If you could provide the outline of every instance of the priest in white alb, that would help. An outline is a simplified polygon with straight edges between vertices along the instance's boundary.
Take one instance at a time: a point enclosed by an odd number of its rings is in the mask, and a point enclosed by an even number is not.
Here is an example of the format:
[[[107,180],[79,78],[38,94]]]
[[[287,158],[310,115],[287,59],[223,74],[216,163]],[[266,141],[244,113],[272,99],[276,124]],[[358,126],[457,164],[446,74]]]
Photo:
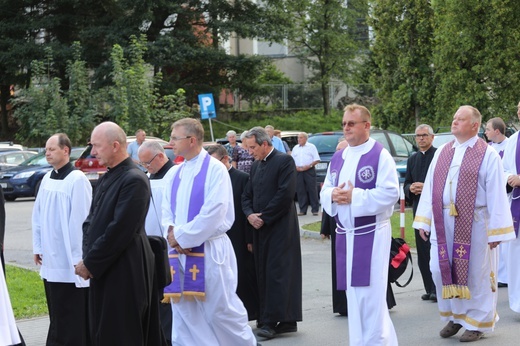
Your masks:
[[[168,193],[162,202],[163,216],[163,230],[167,232],[167,239],[173,249],[170,255],[170,263],[172,274],[172,284],[166,287],[164,296],[172,300],[173,322],[172,345],[256,345],[256,340],[248,321],[247,311],[236,293],[237,283],[237,264],[232,244],[226,233],[232,225],[234,220],[233,196],[231,182],[226,167],[216,159],[210,156],[202,147],[204,131],[200,121],[188,117],[177,121],[172,126],[170,142],[176,155],[185,157],[185,162],[173,168],[173,178]]]
[[[389,220],[399,196],[399,183],[394,160],[382,144],[370,138],[371,115],[365,107],[355,104],[351,104],[344,108],[343,130],[348,147],[335,153],[331,161],[320,195],[322,205],[325,212],[336,218],[336,270],[338,290],[346,290],[348,304],[349,346],[372,345],[398,345],[397,336],[389,314],[386,300],[387,294],[389,259],[391,240],[391,225]]]
[[[514,238],[513,223],[509,210],[501,159],[497,152],[477,135],[480,128],[482,116],[476,108],[469,106],[461,106],[453,117],[451,132],[455,135],[456,139],[438,148],[429,169],[413,225],[414,229],[419,229],[424,240],[430,234],[431,248],[430,268],[437,292],[438,304],[441,320],[449,322],[440,332],[441,338],[447,338],[456,334],[462,327],[466,328],[459,341],[467,342],[479,340],[484,333],[493,331],[498,318],[496,309],[497,299],[497,264],[498,252],[496,248],[500,242],[508,241]]]
[[[520,313],[520,267],[518,264],[518,259],[520,248],[520,240],[518,234],[520,220],[520,139],[519,132],[516,132],[510,137],[505,149],[503,159],[505,177],[507,181],[507,185],[511,188],[511,196],[510,209],[512,214],[515,234],[515,239],[509,243],[509,249],[507,261],[508,279],[508,291],[510,308],[515,312]],[[520,104],[519,102],[517,114],[520,120]]]

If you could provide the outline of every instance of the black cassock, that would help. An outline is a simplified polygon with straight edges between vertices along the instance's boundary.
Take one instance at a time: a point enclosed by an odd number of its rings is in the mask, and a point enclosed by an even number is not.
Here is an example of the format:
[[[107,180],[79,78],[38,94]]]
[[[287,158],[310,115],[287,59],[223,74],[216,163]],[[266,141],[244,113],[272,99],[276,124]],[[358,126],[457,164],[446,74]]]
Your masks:
[[[261,218],[265,224],[259,229],[253,231],[253,245],[259,292],[260,312],[258,320],[259,324],[302,321],[302,277],[301,254],[299,227],[294,200],[296,188],[296,169],[294,161],[291,156],[281,153],[274,149],[268,157],[264,160],[254,162],[251,169],[250,177],[242,198],[242,205],[245,215],[249,215],[253,213],[262,213]]]
[[[84,264],[94,277],[90,279],[89,300],[89,327],[93,345],[164,345],[159,319],[157,289],[154,285],[154,258],[144,228],[145,217],[148,210],[150,199],[150,190],[148,177],[128,158],[107,172],[100,179],[95,191],[90,212],[83,226],[83,250]]]
[[[258,294],[256,274],[253,254],[247,250],[247,243],[253,243],[253,227],[249,224],[241,206],[242,201],[241,197],[249,178],[249,174],[243,172],[231,167],[229,171],[233,192],[233,196],[235,212],[235,220],[231,228],[226,232],[230,239],[237,259],[238,275],[238,279],[237,294],[243,303],[248,313],[248,320],[256,320],[258,317]]]

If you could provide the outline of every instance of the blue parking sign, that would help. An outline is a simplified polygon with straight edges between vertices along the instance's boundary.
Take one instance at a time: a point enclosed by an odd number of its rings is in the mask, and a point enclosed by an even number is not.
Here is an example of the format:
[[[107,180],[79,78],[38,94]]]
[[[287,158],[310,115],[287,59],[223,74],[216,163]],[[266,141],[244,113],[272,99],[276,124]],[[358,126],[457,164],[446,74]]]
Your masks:
[[[215,105],[213,97],[213,94],[199,94],[198,97],[200,107],[201,115],[201,119],[205,119],[216,118],[216,112]]]

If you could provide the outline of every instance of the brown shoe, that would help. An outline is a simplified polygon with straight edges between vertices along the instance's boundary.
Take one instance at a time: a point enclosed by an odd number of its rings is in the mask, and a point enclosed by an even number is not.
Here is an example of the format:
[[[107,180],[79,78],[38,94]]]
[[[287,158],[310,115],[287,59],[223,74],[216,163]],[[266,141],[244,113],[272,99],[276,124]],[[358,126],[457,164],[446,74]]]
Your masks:
[[[460,342],[471,342],[476,341],[482,338],[483,336],[483,332],[477,331],[466,330],[462,335],[460,339]]]
[[[456,334],[462,327],[462,325],[457,323],[452,322],[454,321],[449,321],[447,325],[440,331],[439,335],[443,338],[447,338],[452,336]]]

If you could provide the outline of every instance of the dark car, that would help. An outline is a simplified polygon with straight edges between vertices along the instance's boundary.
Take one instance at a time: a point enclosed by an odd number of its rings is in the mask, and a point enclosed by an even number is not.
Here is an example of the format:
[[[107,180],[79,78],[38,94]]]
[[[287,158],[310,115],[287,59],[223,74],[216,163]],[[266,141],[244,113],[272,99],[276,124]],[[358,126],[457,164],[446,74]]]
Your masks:
[[[320,162],[316,166],[316,170],[318,190],[320,190],[325,178],[330,160],[335,152],[336,147],[340,138],[344,136],[343,132],[339,131],[334,132],[326,132],[309,135],[308,142],[314,144],[316,147],[320,156]],[[389,152],[397,163],[407,160],[410,155],[418,149],[415,146],[399,134],[390,131],[382,130],[370,130],[370,136],[371,138],[381,143]],[[404,181],[406,170],[406,164],[404,172],[398,171],[399,178],[400,182]]]
[[[37,196],[41,181],[44,175],[52,169],[52,166],[48,164],[44,152],[41,153],[30,158],[22,163],[18,166],[9,169],[0,173],[0,185],[2,188],[6,200],[13,201],[19,197],[35,197]],[[70,157],[71,162],[74,162],[80,155],[83,152],[84,148],[73,148]]]

